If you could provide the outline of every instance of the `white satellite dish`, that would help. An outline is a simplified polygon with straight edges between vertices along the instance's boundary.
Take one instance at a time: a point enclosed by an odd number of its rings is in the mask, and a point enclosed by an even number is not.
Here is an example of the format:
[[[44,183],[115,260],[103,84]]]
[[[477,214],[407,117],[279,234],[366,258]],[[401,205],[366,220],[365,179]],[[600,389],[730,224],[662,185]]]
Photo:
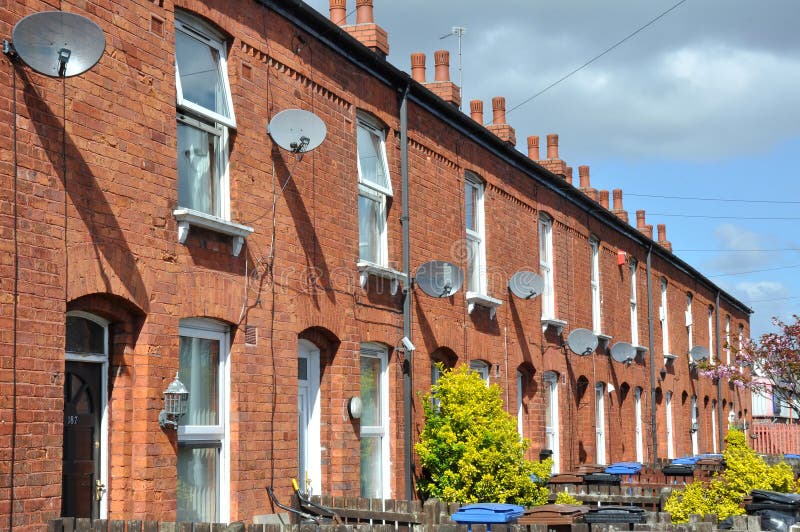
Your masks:
[[[14,52],[23,62],[36,72],[52,77],[71,77],[84,73],[93,67],[102,57],[105,47],[105,37],[101,28],[88,18],[72,13],[57,11],[47,11],[29,15],[20,20],[12,31],[12,43],[4,42],[4,53]]]
[[[598,337],[590,330],[582,328],[578,328],[570,332],[567,339],[567,344],[571,351],[578,355],[585,356],[592,354],[598,346]]]
[[[709,351],[706,347],[698,345],[692,348],[689,353],[692,359],[695,363],[703,361],[709,359]]]
[[[314,113],[299,109],[286,109],[276,114],[268,124],[267,131],[275,143],[285,150],[300,154],[311,151],[319,146],[324,141],[327,131],[325,123]]]
[[[461,269],[454,264],[444,261],[431,261],[420,265],[416,272],[415,281],[425,294],[437,298],[448,297],[454,294],[460,289],[463,284],[463,273]]]
[[[613,359],[620,363],[629,364],[633,361],[636,355],[636,349],[632,344],[625,342],[617,342],[612,347],[610,351]]]
[[[535,297],[541,294],[544,288],[544,283],[542,277],[538,274],[534,272],[526,270],[521,270],[514,274],[509,281],[508,286],[511,291],[516,297],[527,300]]]

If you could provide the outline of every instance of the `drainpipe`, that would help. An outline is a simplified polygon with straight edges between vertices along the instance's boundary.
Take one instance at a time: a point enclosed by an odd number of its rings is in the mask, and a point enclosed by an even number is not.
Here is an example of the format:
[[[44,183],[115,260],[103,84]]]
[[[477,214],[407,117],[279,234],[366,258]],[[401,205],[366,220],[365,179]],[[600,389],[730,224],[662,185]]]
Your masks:
[[[408,150],[408,125],[407,114],[408,92],[410,87],[411,79],[409,78],[401,92],[400,111],[400,133],[402,190],[401,194],[402,208],[401,220],[402,236],[402,268],[407,280],[403,306],[403,335],[411,341],[412,337],[411,317],[412,281],[410,269],[409,193]],[[412,366],[413,350],[404,350],[403,375],[404,407],[404,470],[405,498],[409,501],[414,500],[412,455],[413,399]]]
[[[722,387],[719,377],[716,384],[717,386],[717,404],[716,413],[718,422],[717,425],[719,450],[723,449],[723,422],[721,406],[722,404]],[[715,326],[716,330],[715,337],[715,351],[717,363],[721,365],[720,352],[720,325],[719,321],[720,315],[720,291],[718,287],[716,296],[715,307],[716,314],[715,319]]]
[[[651,274],[651,257],[653,246],[652,241],[648,250],[646,261],[647,274],[646,276],[647,284],[648,322],[648,345],[650,356],[650,374],[651,396],[651,425],[653,445],[653,453],[652,462],[655,466],[658,460],[658,443],[656,398],[655,375],[655,359],[653,337],[653,312],[652,297]]]

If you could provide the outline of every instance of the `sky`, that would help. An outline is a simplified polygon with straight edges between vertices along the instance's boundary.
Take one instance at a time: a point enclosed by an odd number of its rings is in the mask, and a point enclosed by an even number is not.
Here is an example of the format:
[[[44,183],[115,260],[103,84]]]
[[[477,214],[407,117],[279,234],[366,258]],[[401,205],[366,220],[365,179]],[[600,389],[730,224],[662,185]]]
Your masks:
[[[795,161],[800,151],[800,4],[797,0],[496,0],[492,2],[469,0],[374,0],[375,22],[389,32],[390,63],[409,73],[411,52],[426,53],[428,80],[433,79],[433,51],[450,50],[452,80],[458,82],[459,44],[457,36],[442,37],[457,27],[467,28],[461,43],[463,109],[468,110],[469,100],[483,99],[485,116],[491,118],[491,98],[505,96],[508,122],[515,129],[520,151],[527,153],[526,136],[539,135],[544,157],[547,133],[559,133],[560,157],[574,168],[589,164],[593,189],[623,189],[624,206],[635,224],[635,210],[645,209],[649,225],[664,223],[675,253],[752,309],[751,337],[778,330],[771,323],[773,315],[787,321],[800,312],[800,178]],[[328,16],[329,0],[310,0],[306,3]],[[355,0],[347,0],[348,23],[355,23]],[[533,98],[536,94],[600,55],[595,61]]]

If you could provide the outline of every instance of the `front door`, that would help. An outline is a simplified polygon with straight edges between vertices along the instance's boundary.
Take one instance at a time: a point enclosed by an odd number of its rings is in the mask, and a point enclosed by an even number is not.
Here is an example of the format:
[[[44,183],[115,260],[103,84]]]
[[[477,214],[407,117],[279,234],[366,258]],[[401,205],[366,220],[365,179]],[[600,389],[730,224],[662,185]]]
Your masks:
[[[301,490],[308,495],[321,493],[321,461],[319,388],[320,384],[319,369],[319,350],[308,341],[300,340],[298,348],[298,478]]]
[[[100,478],[101,436],[101,378],[102,364],[66,361],[64,391],[63,449],[62,474],[62,516],[99,518],[99,499],[103,492]]]

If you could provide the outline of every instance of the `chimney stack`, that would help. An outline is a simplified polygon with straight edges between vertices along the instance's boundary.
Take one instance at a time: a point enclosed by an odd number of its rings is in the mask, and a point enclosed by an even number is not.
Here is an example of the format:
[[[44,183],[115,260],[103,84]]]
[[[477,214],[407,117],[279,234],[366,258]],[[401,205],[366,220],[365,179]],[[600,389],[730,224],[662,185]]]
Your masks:
[[[482,125],[484,124],[483,103],[481,100],[470,100],[470,115],[472,119]]]
[[[613,203],[613,208],[612,213],[614,214],[626,223],[629,223],[629,219],[627,211],[624,210],[623,203],[623,194],[622,189],[615,189],[612,191]]]
[[[426,57],[424,53],[411,53],[411,72],[413,80],[423,84],[425,83],[426,75]]]
[[[434,81],[430,82],[424,82],[424,54],[419,54],[423,56],[423,68],[422,83],[430,90],[445,101],[454,105],[459,108],[461,104],[461,94],[460,89],[454,82],[450,81],[449,62],[449,52],[445,50],[437,50],[434,54],[435,70]],[[416,81],[420,81],[414,73],[414,55],[412,55],[412,76]]]
[[[565,173],[564,178],[571,186],[573,183],[573,167],[567,165]]]
[[[637,228],[638,230],[647,237],[652,239],[652,225],[646,224],[645,214],[645,210],[636,210]]]
[[[587,165],[580,165],[579,168],[580,190],[596,202],[598,201],[598,195],[597,190],[591,187],[590,178],[590,167]]]
[[[657,224],[658,238],[658,244],[672,253],[672,248],[671,243],[666,238],[666,228],[665,224]]]
[[[557,134],[547,134],[547,159],[539,161],[541,165],[554,174],[564,177],[567,175],[566,166],[565,162],[560,159],[559,158],[558,148],[559,138]]]
[[[599,202],[601,206],[607,210],[609,210],[609,191],[607,190],[603,190],[599,191]]]
[[[346,25],[346,0],[330,0],[330,20],[334,23],[340,26]]]
[[[540,156],[539,141],[539,135],[532,135],[527,137],[528,156],[531,160],[538,161]]]
[[[496,97],[492,99],[493,123],[486,127],[502,140],[512,145],[516,144],[515,130],[506,123],[505,104],[505,97]]]
[[[343,25],[342,28],[364,45],[370,48],[384,58],[388,55],[389,51],[388,36],[387,31],[374,23],[373,0],[356,0],[356,24],[351,25]],[[345,0],[330,0],[330,5],[331,19],[337,22],[334,17],[345,19]],[[346,19],[341,22],[346,24]]]

